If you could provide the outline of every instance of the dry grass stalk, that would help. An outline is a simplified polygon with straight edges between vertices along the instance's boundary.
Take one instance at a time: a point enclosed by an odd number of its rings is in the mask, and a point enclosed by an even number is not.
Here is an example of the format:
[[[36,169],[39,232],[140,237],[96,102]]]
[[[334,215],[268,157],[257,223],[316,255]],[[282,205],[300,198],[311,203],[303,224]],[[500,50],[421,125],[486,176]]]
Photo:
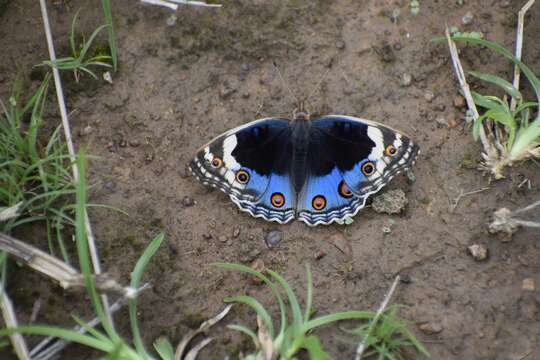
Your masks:
[[[58,103],[60,111],[65,138],[72,166],[73,178],[76,183],[79,178],[79,171],[76,160],[75,148],[72,139],[66,104],[64,96],[62,84],[59,71],[56,67],[52,67],[53,76],[55,85]],[[98,275],[102,272],[98,253],[91,225],[87,214],[85,214],[85,225],[90,255],[95,274]],[[53,63],[56,59],[56,56],[48,14],[45,0],[40,0],[41,11],[50,59]],[[102,294],[101,299],[110,322],[113,327],[114,322],[108,311],[109,305],[107,294]]]
[[[364,352],[367,348],[366,343],[369,338],[381,315],[385,310],[395,290],[400,279],[400,275],[396,276],[396,277],[389,290],[379,307],[374,317],[362,342],[358,346],[356,352],[355,360],[361,360]]]
[[[39,249],[5,234],[0,233],[0,249],[17,258],[31,268],[58,282],[63,289],[78,288],[85,288],[83,276],[75,268]],[[103,273],[95,276],[96,285],[99,290],[103,292],[114,293],[131,298],[135,295],[135,290],[129,287],[124,287],[106,274]]]
[[[17,327],[18,323],[12,302],[11,301],[2,285],[0,285],[0,306],[5,324],[6,327],[10,328]],[[26,343],[23,336],[18,333],[14,333],[9,336],[15,353],[19,360],[29,360],[30,357]]]
[[[141,0],[141,2],[150,4],[155,5],[167,7],[172,10],[176,11],[178,7],[178,4],[185,5],[200,7],[221,7],[221,4],[210,4],[200,1],[178,0]]]

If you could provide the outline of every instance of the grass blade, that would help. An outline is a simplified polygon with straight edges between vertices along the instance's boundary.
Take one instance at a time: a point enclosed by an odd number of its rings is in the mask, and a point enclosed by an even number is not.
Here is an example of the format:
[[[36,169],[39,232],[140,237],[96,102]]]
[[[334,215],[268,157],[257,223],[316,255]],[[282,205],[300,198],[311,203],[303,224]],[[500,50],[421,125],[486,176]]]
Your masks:
[[[118,67],[117,48],[116,38],[113,24],[111,7],[110,0],[102,0],[102,5],[106,21],[108,33],[108,39],[111,56],[112,57],[113,69],[116,73]]]
[[[229,297],[225,298],[224,302],[236,302],[245,304],[252,308],[261,318],[269,332],[272,338],[274,337],[274,331],[273,324],[271,318],[269,314],[262,304],[254,298],[249,296],[237,296],[233,297]]]
[[[475,71],[469,71],[469,74],[477,78],[487,82],[491,83],[500,87],[513,98],[514,98],[518,101],[522,101],[522,95],[511,83],[504,79],[498,76],[481,72]]]

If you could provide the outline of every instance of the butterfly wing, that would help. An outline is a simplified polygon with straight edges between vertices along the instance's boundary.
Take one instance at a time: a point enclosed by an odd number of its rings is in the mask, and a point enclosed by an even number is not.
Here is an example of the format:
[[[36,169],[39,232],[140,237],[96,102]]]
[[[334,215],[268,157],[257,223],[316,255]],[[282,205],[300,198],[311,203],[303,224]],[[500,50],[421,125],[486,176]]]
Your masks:
[[[284,223],[294,218],[296,205],[296,196],[289,176],[292,153],[292,145],[290,141],[290,123],[288,119],[268,118],[255,121],[228,131],[214,139],[200,149],[190,164],[191,171],[203,184],[218,188],[230,196],[233,202],[237,204],[241,210],[246,211],[255,217],[261,217],[267,220]]]
[[[404,134],[378,123],[347,116],[330,115],[313,120],[311,126],[306,182],[298,199],[298,217],[309,225],[328,224],[355,214],[364,206],[369,195],[377,192],[383,187],[398,173],[412,166],[419,148]]]

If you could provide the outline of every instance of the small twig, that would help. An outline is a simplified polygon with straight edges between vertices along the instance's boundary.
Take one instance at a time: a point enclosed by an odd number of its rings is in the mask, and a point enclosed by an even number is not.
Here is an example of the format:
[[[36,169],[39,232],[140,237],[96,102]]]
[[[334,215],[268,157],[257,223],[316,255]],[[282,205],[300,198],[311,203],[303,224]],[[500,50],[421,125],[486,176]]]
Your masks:
[[[485,187],[483,188],[467,192],[463,192],[463,190],[460,191],[460,193],[453,201],[450,208],[450,212],[453,213],[457,207],[458,204],[460,200],[464,197],[482,192],[490,189],[490,187]]]
[[[515,57],[521,61],[522,53],[523,40],[524,22],[524,18],[526,13],[533,4],[534,4],[535,0],[529,0],[521,9],[518,14],[518,22],[516,34],[516,46]],[[519,90],[520,82],[520,68],[516,63],[514,66],[514,76],[513,85],[517,91]],[[516,99],[512,96],[510,108],[512,112],[516,109],[517,103]]]
[[[0,251],[4,251],[13,256],[31,268],[57,281],[63,289],[78,288],[84,288],[85,285],[83,276],[74,267],[39,249],[5,234],[0,233]],[[130,287],[123,287],[117,282],[105,273],[95,275],[96,286],[100,291],[119,294],[131,298],[134,296],[134,290]]]
[[[32,360],[49,360],[55,356],[67,346],[70,342],[66,340],[57,338],[50,336],[42,341],[34,348],[29,352],[32,357]],[[109,309],[112,315],[127,303],[129,297],[122,297],[115,302]],[[86,323],[92,328],[96,327],[101,322],[98,316]],[[146,283],[137,290],[135,294],[137,296],[143,291],[150,288],[150,284]],[[84,335],[87,331],[86,329],[76,326],[72,329]],[[52,341],[56,339],[56,341]]]
[[[175,11],[178,9],[178,4],[185,5],[200,7],[221,7],[221,4],[210,4],[200,1],[177,0],[141,0],[141,2],[146,3],[153,5],[163,6]]]
[[[7,328],[14,328],[18,326],[16,315],[11,301],[2,285],[0,285],[0,306],[5,324]],[[14,333],[9,336],[14,350],[19,360],[29,360],[30,357],[26,343],[23,336],[18,333]]]
[[[212,318],[209,319],[202,323],[198,329],[188,332],[182,339],[178,345],[175,352],[174,359],[177,360],[183,360],[183,355],[187,347],[193,338],[199,334],[205,331],[214,325],[225,317],[229,312],[233,305],[234,304],[229,304],[218,314]]]
[[[59,71],[56,67],[52,67],[53,76],[56,90],[57,98],[61,116],[63,128],[69,155],[72,163],[72,169],[74,182],[77,183],[79,178],[79,171],[76,159],[76,155],[71,133],[61,80]],[[102,272],[98,253],[91,225],[87,214],[85,211],[85,226],[90,255],[95,274],[98,275]],[[41,12],[43,20],[50,60],[52,62],[56,61],[56,56],[54,46],[45,0],[40,0]],[[101,299],[110,323],[114,328],[114,322],[108,311],[109,305],[107,294],[102,294]]]
[[[369,338],[379,319],[381,315],[385,310],[395,290],[400,279],[400,275],[397,275],[393,283],[378,309],[376,314],[371,323],[364,337],[362,342],[358,346],[356,352],[355,360],[361,360],[363,354],[367,347],[366,342]]]

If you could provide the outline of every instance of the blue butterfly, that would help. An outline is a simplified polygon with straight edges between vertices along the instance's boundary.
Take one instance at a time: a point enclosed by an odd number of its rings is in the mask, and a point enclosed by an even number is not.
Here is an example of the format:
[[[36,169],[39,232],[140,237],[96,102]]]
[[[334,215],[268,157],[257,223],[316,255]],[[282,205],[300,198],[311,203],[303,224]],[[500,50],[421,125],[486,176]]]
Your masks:
[[[419,150],[417,145],[407,136],[382,124],[349,116],[330,115],[311,120],[302,106],[292,120],[281,118],[264,118],[246,124],[223,133],[202,147],[190,164],[191,171],[203,184],[218,188],[227,194],[238,207],[254,216],[281,223],[285,223],[296,218],[311,226],[327,224],[353,216],[364,206],[369,196],[377,192],[402,170],[409,170],[414,163]]]

